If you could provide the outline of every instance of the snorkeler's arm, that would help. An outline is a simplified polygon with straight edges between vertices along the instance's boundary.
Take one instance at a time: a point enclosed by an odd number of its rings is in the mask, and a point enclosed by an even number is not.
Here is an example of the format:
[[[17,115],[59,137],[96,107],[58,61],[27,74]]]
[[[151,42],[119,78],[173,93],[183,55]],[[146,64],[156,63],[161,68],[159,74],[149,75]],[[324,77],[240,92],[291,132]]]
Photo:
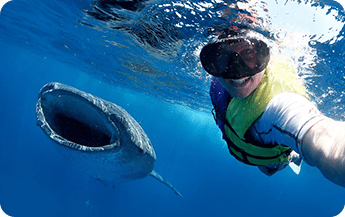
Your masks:
[[[335,183],[341,186],[345,187],[345,122],[335,121],[329,118],[327,118],[318,122],[309,129],[304,136],[301,145],[301,151],[307,163],[312,166],[316,166],[322,173],[326,178]]]

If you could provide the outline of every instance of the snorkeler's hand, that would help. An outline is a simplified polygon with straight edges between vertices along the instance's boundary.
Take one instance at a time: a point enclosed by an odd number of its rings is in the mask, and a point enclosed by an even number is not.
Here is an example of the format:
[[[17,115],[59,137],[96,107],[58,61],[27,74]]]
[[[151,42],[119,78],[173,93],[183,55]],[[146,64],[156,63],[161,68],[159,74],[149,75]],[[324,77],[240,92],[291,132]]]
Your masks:
[[[335,121],[329,118],[327,118],[318,122],[312,127],[309,130],[304,137],[301,145],[302,153],[307,163],[312,166],[316,166],[322,173],[326,178],[335,183],[344,187],[345,187],[345,122]]]

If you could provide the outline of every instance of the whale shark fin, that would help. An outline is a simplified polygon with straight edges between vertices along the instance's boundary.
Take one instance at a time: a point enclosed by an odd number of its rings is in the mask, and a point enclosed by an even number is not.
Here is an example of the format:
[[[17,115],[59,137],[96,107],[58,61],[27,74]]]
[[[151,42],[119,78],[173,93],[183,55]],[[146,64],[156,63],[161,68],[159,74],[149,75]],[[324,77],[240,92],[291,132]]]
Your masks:
[[[180,195],[178,196],[183,197],[178,190],[173,187],[171,183],[166,180],[159,174],[153,170],[152,169],[151,173],[148,174],[161,182],[170,188],[176,193],[174,194]]]

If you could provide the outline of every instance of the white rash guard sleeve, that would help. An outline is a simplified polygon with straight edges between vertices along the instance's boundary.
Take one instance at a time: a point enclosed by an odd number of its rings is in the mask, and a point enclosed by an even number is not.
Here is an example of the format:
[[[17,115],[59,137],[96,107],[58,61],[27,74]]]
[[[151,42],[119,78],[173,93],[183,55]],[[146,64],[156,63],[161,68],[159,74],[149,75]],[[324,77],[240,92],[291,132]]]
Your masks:
[[[263,113],[252,125],[249,130],[249,136],[257,142],[265,144],[276,144],[289,146],[303,158],[301,154],[300,144],[306,132],[317,122],[325,118],[313,103],[303,96],[293,93],[281,93],[272,98]]]

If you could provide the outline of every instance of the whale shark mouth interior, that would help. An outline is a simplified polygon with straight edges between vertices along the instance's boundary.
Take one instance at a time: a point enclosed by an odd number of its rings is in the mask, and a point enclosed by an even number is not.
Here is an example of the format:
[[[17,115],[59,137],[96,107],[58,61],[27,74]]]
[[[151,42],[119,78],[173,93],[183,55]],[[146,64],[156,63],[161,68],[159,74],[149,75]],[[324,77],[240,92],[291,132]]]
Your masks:
[[[100,147],[108,145],[114,142],[118,136],[118,131],[115,125],[110,122],[106,114],[101,109],[82,97],[78,95],[67,93],[60,93],[58,94],[50,93],[42,98],[41,103],[42,109],[47,123],[56,134],[71,142],[89,147]]]

